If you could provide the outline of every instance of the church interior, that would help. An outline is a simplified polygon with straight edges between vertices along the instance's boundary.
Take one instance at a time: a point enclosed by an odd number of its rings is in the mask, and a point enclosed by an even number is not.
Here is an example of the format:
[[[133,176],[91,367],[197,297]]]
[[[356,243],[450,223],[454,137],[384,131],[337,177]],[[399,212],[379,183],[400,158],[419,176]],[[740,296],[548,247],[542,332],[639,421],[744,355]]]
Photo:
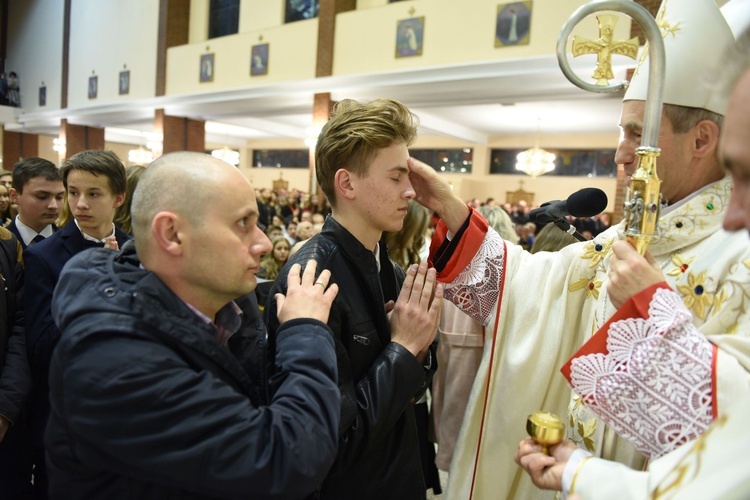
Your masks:
[[[315,190],[308,152],[333,103],[345,98],[367,101],[384,96],[402,101],[420,118],[419,137],[411,149],[442,172],[462,199],[510,201],[516,192],[528,193],[530,203],[563,198],[582,187],[598,187],[609,195],[608,212],[615,213],[624,183],[614,164],[622,92],[599,94],[583,91],[566,80],[554,51],[562,25],[584,0],[536,0],[532,1],[446,0],[133,0],[128,2],[79,0],[2,1],[2,54],[5,71],[17,73],[20,84],[20,107],[1,106],[3,163],[7,169],[21,156],[41,156],[58,164],[81,149],[112,149],[128,164],[143,163],[164,152],[186,149],[227,154],[256,187],[269,187],[281,177],[302,191]],[[534,146],[557,153],[556,170],[544,175],[527,175],[515,169],[515,155]],[[598,55],[590,52],[569,60],[577,74],[591,82]],[[612,50],[613,83],[625,80],[637,61]],[[637,25],[624,16],[614,24],[614,41],[626,41],[638,35]],[[573,31],[580,38],[596,40],[602,35],[593,15]],[[637,0],[655,14],[659,1]],[[731,0],[725,9],[744,1]],[[285,163],[294,156],[296,165]]]

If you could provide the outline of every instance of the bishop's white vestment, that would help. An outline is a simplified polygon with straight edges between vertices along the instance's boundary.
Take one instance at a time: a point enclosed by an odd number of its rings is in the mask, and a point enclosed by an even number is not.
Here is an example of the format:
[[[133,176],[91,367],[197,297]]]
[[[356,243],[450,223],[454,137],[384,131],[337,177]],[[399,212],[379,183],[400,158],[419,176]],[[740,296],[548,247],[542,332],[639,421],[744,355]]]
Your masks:
[[[527,415],[539,409],[567,417],[569,439],[598,456],[617,461],[637,469],[643,467],[646,458],[623,439],[606,429],[578,397],[573,397],[559,368],[616,312],[606,296],[608,264],[612,243],[622,235],[622,224],[609,229],[590,241],[572,245],[558,252],[531,254],[503,240],[473,210],[467,224],[449,241],[445,224],[439,224],[431,248],[431,262],[438,270],[438,279],[446,284],[446,297],[477,321],[487,326],[483,359],[472,392],[450,470],[447,497],[452,499],[550,498],[550,492],[539,491],[512,459],[520,441],[524,438]],[[662,212],[658,228],[659,233],[648,249],[662,268],[672,289],[678,292],[693,316],[692,321],[709,339],[724,338],[717,346],[728,356],[726,370],[715,370],[716,412],[721,415],[724,393],[737,387],[732,375],[750,370],[750,364],[738,360],[750,331],[750,249],[747,233],[726,233],[720,226],[731,192],[731,183],[728,176]]]

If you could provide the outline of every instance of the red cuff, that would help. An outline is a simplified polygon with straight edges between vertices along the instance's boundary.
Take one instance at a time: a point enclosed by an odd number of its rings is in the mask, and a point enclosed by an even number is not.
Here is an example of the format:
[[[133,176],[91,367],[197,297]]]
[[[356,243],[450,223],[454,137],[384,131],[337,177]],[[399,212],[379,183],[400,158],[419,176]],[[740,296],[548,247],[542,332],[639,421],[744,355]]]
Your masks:
[[[437,277],[440,282],[450,283],[468,266],[479,249],[488,230],[488,223],[481,215],[470,207],[470,221],[469,226],[457,242],[451,241],[455,245],[451,250],[451,254],[448,262],[444,267],[442,271],[438,272]],[[430,265],[434,258],[447,238],[448,229],[442,219],[438,224],[430,246]]]

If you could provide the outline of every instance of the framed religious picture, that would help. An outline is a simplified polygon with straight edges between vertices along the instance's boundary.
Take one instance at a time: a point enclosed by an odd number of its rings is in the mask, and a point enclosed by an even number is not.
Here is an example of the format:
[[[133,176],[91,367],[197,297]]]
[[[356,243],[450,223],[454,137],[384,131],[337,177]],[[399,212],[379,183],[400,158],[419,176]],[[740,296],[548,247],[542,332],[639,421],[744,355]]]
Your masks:
[[[47,106],[46,105],[46,86],[43,85],[39,87],[39,107]]]
[[[214,75],[214,53],[209,53],[205,54],[202,54],[200,58],[200,75],[199,80],[201,83],[206,82],[212,82]]]
[[[497,12],[495,42],[495,47],[500,47],[522,45],[528,45],[530,38],[530,26],[532,6],[532,0],[517,2],[497,5]]]
[[[397,26],[396,51],[395,56],[398,58],[422,55],[423,47],[423,38],[425,17],[419,17],[417,18],[411,18],[398,21]]]
[[[125,95],[129,94],[130,74],[130,70],[124,70],[119,73],[119,82],[118,89],[119,95]]]
[[[315,18],[318,16],[319,4],[319,0],[285,0],[285,23],[295,22],[297,21]]]
[[[251,49],[250,72],[250,76],[256,76],[268,74],[269,52],[269,43],[253,45]]]
[[[96,99],[98,91],[98,76],[90,76],[88,82],[88,99]]]

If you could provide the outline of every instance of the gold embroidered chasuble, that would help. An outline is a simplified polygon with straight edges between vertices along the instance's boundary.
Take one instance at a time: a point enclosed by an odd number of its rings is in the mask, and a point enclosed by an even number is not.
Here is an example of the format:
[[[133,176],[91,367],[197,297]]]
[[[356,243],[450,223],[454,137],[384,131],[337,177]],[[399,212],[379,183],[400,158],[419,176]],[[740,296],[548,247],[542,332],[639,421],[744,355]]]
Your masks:
[[[473,389],[451,466],[447,496],[451,499],[522,498],[552,498],[552,493],[539,491],[512,459],[519,443],[525,436],[525,422],[529,413],[542,409],[568,418],[568,438],[598,455],[641,469],[645,459],[625,441],[613,434],[605,436],[605,430],[592,413],[573,396],[559,369],[615,312],[606,295],[608,263],[612,242],[621,237],[622,225],[612,227],[592,241],[571,245],[558,252],[531,254],[504,241],[474,212],[469,226],[439,277],[446,284],[446,296],[465,312],[487,326],[484,355]],[[661,263],[669,285],[679,293],[701,331],[732,355],[744,350],[733,344],[731,336],[750,335],[750,247],[747,234],[724,232],[720,227],[732,188],[728,176],[673,207],[659,219],[659,237],[648,247],[657,262]],[[448,233],[441,223],[433,241],[433,255]],[[732,382],[719,380],[719,404],[722,408],[722,388]],[[738,369],[750,370],[747,362]],[[607,454],[602,452],[606,440]]]

